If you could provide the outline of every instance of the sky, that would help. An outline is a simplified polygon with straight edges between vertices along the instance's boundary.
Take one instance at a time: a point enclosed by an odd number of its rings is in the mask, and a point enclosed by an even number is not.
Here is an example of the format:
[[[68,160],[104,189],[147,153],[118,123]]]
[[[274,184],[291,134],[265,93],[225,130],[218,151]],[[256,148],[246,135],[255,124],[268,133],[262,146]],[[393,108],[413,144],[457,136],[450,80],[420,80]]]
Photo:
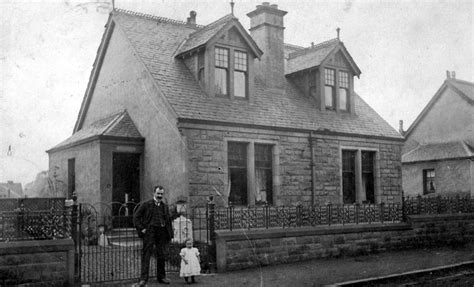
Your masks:
[[[336,27],[341,28],[340,38],[363,73],[355,82],[355,91],[392,126],[398,130],[398,120],[404,120],[405,131],[446,79],[446,70],[456,71],[456,78],[474,82],[474,60],[473,39],[474,1],[468,0],[451,1],[433,0],[418,1],[344,0],[276,0],[271,3],[288,12],[284,19],[285,25],[285,43],[307,47],[336,37]],[[25,184],[34,180],[37,173],[48,169],[48,156],[45,152],[71,135],[87,85],[92,67],[111,7],[111,0],[29,0],[0,0],[0,182],[11,180]],[[192,10],[197,11],[197,23],[206,25],[230,12],[230,0],[115,0],[115,7],[184,21]],[[249,18],[245,15],[264,1],[235,0],[234,13],[245,28],[249,29]]]

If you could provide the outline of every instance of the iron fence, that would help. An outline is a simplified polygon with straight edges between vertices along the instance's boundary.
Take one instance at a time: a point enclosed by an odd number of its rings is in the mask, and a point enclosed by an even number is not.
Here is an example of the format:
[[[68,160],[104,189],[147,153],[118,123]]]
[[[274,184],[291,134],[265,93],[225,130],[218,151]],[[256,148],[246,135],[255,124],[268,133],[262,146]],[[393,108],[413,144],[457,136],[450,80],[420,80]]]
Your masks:
[[[113,205],[102,204],[98,205],[80,204],[78,210],[78,233],[76,237],[76,244],[78,260],[77,272],[82,283],[91,283],[110,282],[122,280],[138,279],[140,275],[142,244],[142,239],[138,238],[137,233],[132,223],[133,213],[136,209],[135,205],[123,204],[115,209]],[[178,272],[181,260],[179,255],[180,251],[185,245],[186,238],[194,238],[194,246],[198,248],[201,254],[202,268],[204,272],[209,268],[210,254],[210,241],[209,237],[207,208],[194,208],[186,210],[181,210],[173,221],[174,237],[169,246],[167,260],[165,264],[166,272]],[[152,256],[150,264],[150,278],[156,277],[156,259]],[[116,210],[119,215],[111,215],[110,210]]]
[[[287,228],[309,226],[345,224],[365,224],[391,222],[398,222],[402,221],[403,212],[401,204],[366,204],[338,205],[332,204],[317,206],[269,206],[269,205],[254,207],[234,207],[216,208],[215,213],[215,230],[221,230],[271,228]]]
[[[71,238],[72,234],[71,214],[69,209],[65,209],[61,210],[39,211],[30,211],[24,210],[5,212],[0,212],[0,241],[16,241],[33,240],[60,239]]]
[[[474,200],[469,197],[454,196],[448,197],[436,196],[438,197],[426,197],[418,196],[416,197],[408,197],[403,200],[404,204],[404,213],[407,215],[437,214],[445,214],[468,213],[474,213]]]

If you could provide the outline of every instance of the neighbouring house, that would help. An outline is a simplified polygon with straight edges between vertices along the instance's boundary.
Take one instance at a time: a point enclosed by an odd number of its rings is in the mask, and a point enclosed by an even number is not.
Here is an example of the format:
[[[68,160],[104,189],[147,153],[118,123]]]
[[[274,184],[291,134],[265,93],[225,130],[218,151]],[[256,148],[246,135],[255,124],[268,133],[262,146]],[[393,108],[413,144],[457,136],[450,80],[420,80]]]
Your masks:
[[[23,197],[23,193],[22,184],[20,183],[16,183],[10,180],[5,183],[0,183],[0,199],[3,198],[19,198]]]
[[[426,106],[405,133],[405,142],[402,153],[402,167],[403,189],[406,195],[425,195],[429,196],[448,195],[468,195],[474,198],[474,83],[461,80],[455,78],[455,72],[447,71],[447,78]]]
[[[68,184],[65,193],[77,192],[79,202],[137,202],[150,198],[153,185],[161,184],[168,190],[167,199],[171,204],[184,197],[190,206],[203,206],[212,195],[218,205],[251,206],[261,204],[282,205],[338,203],[389,203],[401,201],[401,152],[403,137],[376,113],[354,90],[354,80],[362,73],[339,37],[306,48],[284,43],[284,16],[288,13],[266,2],[247,14],[250,19],[250,33],[246,31],[237,18],[230,14],[204,26],[196,24],[196,12],[192,11],[187,21],[180,21],[118,9],[110,13],[72,136],[49,150],[50,167],[57,167],[58,179]]]

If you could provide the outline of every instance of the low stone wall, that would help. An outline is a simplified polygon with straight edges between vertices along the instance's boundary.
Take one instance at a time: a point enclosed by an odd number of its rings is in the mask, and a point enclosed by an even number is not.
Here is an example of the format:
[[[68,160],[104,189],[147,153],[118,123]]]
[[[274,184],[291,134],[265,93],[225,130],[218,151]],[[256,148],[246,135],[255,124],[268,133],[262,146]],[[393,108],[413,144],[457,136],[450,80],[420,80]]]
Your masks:
[[[452,215],[414,216],[410,217],[407,223],[335,226],[320,226],[303,228],[285,229],[216,231],[217,259],[217,268],[219,272],[234,270],[267,265],[271,265],[313,259],[344,256],[351,256],[382,252],[388,250],[414,248],[431,246],[463,244],[474,239],[474,214]]]
[[[74,282],[74,243],[72,239],[65,239],[63,240],[43,240],[0,243],[0,286],[9,286],[13,285],[30,286],[73,286]]]

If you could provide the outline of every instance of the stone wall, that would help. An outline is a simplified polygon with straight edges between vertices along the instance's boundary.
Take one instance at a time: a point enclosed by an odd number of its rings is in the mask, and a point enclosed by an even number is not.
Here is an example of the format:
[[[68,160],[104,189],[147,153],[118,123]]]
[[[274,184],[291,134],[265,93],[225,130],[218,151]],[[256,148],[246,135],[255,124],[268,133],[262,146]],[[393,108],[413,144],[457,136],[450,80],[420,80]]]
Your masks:
[[[339,226],[321,226],[304,228],[242,231],[216,231],[217,267],[219,272],[269,265],[301,261],[305,260],[344,256],[350,256],[381,252],[390,250],[463,244],[474,241],[474,214],[446,215],[412,216],[407,223],[361,225]]]
[[[74,242],[70,239],[65,240],[47,240],[27,241],[0,243],[0,286],[18,285],[25,286],[73,286],[74,282]]]
[[[190,185],[190,200],[192,205],[204,205],[209,195],[214,195],[219,206],[227,201],[226,186],[228,182],[227,167],[227,142],[234,141],[253,143],[265,143],[274,145],[274,158],[275,166],[273,172],[273,205],[294,205],[299,202],[310,203],[314,192],[314,204],[342,203],[341,154],[342,149],[349,149],[370,150],[376,152],[375,179],[376,201],[389,203],[401,202],[401,143],[387,140],[341,136],[313,134],[311,141],[309,133],[230,127],[222,127],[206,125],[183,125],[182,132],[185,136],[188,149],[188,165]],[[312,178],[312,155],[314,159],[315,180],[313,192]],[[249,161],[253,160],[253,155],[249,155]]]

